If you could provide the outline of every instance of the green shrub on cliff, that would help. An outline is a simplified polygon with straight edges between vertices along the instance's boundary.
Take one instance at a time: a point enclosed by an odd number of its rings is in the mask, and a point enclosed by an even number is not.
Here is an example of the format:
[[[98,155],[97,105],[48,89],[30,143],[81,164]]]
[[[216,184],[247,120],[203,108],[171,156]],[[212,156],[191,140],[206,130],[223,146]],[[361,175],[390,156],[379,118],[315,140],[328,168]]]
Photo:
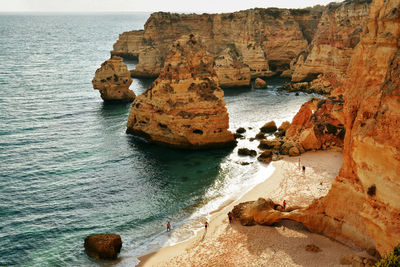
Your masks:
[[[386,255],[386,256],[374,266],[378,267],[399,267],[400,265],[400,242],[395,248],[394,246],[394,250]]]

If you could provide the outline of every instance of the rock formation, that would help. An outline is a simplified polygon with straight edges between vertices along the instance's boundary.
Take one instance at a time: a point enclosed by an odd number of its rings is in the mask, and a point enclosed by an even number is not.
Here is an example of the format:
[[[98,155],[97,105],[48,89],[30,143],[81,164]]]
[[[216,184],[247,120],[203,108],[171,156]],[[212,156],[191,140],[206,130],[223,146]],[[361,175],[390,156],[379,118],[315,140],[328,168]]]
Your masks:
[[[156,77],[165,65],[164,61],[169,53],[171,44],[182,36],[194,34],[204,40],[205,47],[215,58],[215,70],[220,80],[220,86],[225,87],[250,85],[250,77],[270,76],[288,69],[291,61],[298,56],[301,52],[306,50],[313,37],[321,15],[320,11],[296,9],[292,10],[286,9],[268,8],[270,9],[254,9],[224,14],[174,14],[161,12],[153,13],[144,26],[144,30],[127,32],[121,34],[111,54],[125,57],[138,58],[138,65],[131,75],[142,77]]]
[[[340,240],[350,240],[364,247],[375,246],[382,255],[392,249],[400,240],[400,112],[400,44],[399,40],[400,32],[400,0],[375,0],[371,3],[368,19],[360,41],[354,52],[348,68],[348,77],[345,82],[344,89],[344,110],[346,134],[344,142],[343,165],[339,174],[327,196],[317,201],[308,208],[307,213],[313,214],[314,218],[319,221],[321,226],[314,226],[313,230],[330,235]]]
[[[132,82],[129,71],[126,65],[122,62],[122,58],[117,56],[113,56],[112,58],[102,63],[101,68],[97,69],[95,75],[94,79],[92,80],[93,88],[99,90],[102,98],[105,101],[134,101],[135,95],[133,91],[128,88]]]
[[[323,13],[319,22],[318,27],[311,44],[292,64],[292,68],[293,72],[292,77],[292,82],[311,81],[317,78],[318,74],[323,74],[327,76],[331,83],[340,84],[342,79],[345,75],[349,62],[355,47],[358,43],[363,29],[363,25],[368,13],[368,7],[370,0],[364,0],[352,1],[348,0],[341,3],[333,3],[329,4]]]
[[[381,255],[390,251],[400,241],[400,111],[400,4],[400,0],[374,0],[370,5],[369,14],[359,43],[354,50],[348,69],[348,74],[344,84],[344,102],[343,111],[346,134],[344,140],[343,165],[327,196],[314,201],[311,205],[305,208],[297,208],[290,212],[280,212],[268,201],[260,201],[244,204],[236,214],[243,217],[244,225],[248,221],[268,225],[281,219],[292,219],[302,223],[311,231],[323,234],[345,243],[352,243],[364,248],[376,247]],[[313,108],[303,106],[300,113],[285,134],[290,135],[305,125],[315,113],[311,115]],[[309,139],[316,141],[311,133]],[[304,105],[314,105],[311,101]]]
[[[305,151],[310,150],[325,149],[331,147],[335,147],[342,148],[345,135],[343,105],[344,103],[342,94],[337,96],[331,96],[325,99],[314,98],[302,105],[299,111],[295,116],[291,124],[287,129],[285,134],[286,140],[290,140],[300,144]]]
[[[229,125],[229,120],[224,98],[224,92],[219,88],[217,76],[213,68],[213,57],[203,49],[204,47],[200,39],[191,35],[176,41],[173,46],[170,54],[165,61],[165,66],[158,77],[147,91],[141,95],[137,96],[132,105],[127,125],[127,133],[143,137],[150,141],[176,147],[192,149],[228,146],[232,146],[236,144],[232,133],[228,131]]]
[[[267,88],[267,84],[264,80],[260,78],[256,78],[254,82],[254,88],[257,89],[263,89]]]
[[[98,259],[117,259],[118,253],[120,252],[122,245],[122,241],[120,236],[116,234],[95,234],[97,235],[92,235],[85,238],[84,245],[86,253],[91,257]]]

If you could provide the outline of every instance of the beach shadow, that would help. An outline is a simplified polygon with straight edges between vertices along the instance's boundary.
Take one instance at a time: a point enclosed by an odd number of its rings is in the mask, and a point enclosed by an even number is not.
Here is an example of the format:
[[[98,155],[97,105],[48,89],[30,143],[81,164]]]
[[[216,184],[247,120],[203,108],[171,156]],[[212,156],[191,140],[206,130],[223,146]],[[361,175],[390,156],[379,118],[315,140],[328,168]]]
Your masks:
[[[242,226],[237,220],[232,226],[233,230],[239,233],[250,254],[260,257],[273,259],[274,255],[278,253],[286,255],[297,265],[304,266],[310,266],[310,263],[316,261],[316,259],[321,259],[321,266],[325,266],[322,261],[330,256],[328,251],[324,249],[328,241],[328,238],[321,235],[314,234],[310,232],[300,223],[289,220],[284,220],[271,226],[262,226],[258,225],[254,226]],[[305,249],[308,244],[314,244],[320,247],[322,251],[318,253],[306,251]],[[342,246],[339,242],[333,241],[335,245]],[[339,265],[339,257],[336,264]]]

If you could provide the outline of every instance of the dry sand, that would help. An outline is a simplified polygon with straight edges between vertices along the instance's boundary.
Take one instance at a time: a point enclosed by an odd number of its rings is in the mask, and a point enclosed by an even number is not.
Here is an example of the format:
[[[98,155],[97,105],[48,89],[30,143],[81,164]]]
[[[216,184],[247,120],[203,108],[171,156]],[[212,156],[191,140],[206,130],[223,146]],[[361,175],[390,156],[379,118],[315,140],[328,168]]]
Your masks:
[[[233,206],[245,201],[255,200],[260,197],[269,198],[281,204],[285,198],[287,206],[298,205],[307,205],[315,199],[327,194],[332,182],[337,175],[342,162],[341,153],[335,152],[307,152],[301,156],[301,163],[306,166],[305,173],[299,168],[298,157],[286,157],[279,161],[271,163],[275,168],[273,174],[264,182],[258,185],[239,199],[218,210],[212,215],[208,231],[202,230],[192,239],[174,246],[162,248],[158,251],[139,258],[141,262],[140,266],[281,266],[340,266],[339,261],[341,257],[353,254],[366,255],[362,251],[346,246],[321,235],[310,233],[301,224],[290,221],[285,221],[273,227],[259,226],[246,227],[235,221],[230,225],[227,216],[228,211],[232,210]],[[322,251],[317,253],[306,251],[305,247],[309,244],[313,244],[319,247]]]

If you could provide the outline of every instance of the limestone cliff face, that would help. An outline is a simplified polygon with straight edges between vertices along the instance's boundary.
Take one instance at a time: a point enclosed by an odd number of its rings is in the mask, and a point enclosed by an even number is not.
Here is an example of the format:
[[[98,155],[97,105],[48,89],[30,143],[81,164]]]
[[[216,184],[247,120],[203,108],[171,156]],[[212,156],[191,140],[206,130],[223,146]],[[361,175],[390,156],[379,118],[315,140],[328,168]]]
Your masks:
[[[122,62],[122,58],[117,56],[113,56],[112,58],[102,63],[101,68],[97,69],[95,75],[94,79],[92,80],[93,88],[99,90],[101,95],[102,99],[106,101],[133,101],[135,97],[134,91],[128,89],[131,84],[132,80],[129,71],[126,65]]]
[[[346,243],[352,243],[364,248],[375,247],[382,256],[399,243],[400,235],[400,94],[400,0],[375,0],[371,3],[368,16],[359,43],[355,49],[347,70],[348,74],[343,86],[344,94],[343,116],[346,133],[344,140],[343,165],[328,194],[305,208],[298,208],[289,212],[280,212],[275,204],[265,205],[263,201],[245,203],[236,208],[238,216],[243,224],[251,223],[270,224],[285,218],[301,222],[311,231],[323,234]],[[307,124],[315,113],[312,101],[305,104],[296,116],[286,134],[291,135],[307,129]]]
[[[343,157],[343,165],[339,175],[328,195],[310,207],[308,212],[317,212],[331,221],[335,221],[340,225],[341,235],[363,244],[374,243],[380,254],[385,253],[392,249],[400,240],[400,101],[400,0],[375,0],[371,5],[365,29],[360,42],[355,50],[348,69],[348,78],[345,83],[345,108],[345,123],[346,133]],[[339,203],[345,209],[337,209]]]
[[[307,48],[315,32],[321,13],[307,10],[292,10],[272,8],[268,9],[254,9],[225,14],[174,14],[161,12],[153,13],[145,24],[144,31],[134,31],[121,34],[119,40],[114,44],[113,55],[138,58],[139,62],[136,69],[131,73],[135,76],[157,76],[165,64],[163,64],[170,50],[170,44],[184,35],[194,34],[205,40],[205,49],[217,58],[215,68],[222,86],[249,85],[248,72],[250,71],[251,77],[266,76],[272,75],[277,71],[288,69],[291,61]]]
[[[346,1],[342,3],[333,3],[329,4],[323,13],[316,32],[310,47],[295,60],[296,62],[292,67],[293,72],[292,77],[292,82],[310,81],[316,78],[320,74],[324,74],[328,76],[331,83],[340,83],[345,74],[351,57],[355,47],[359,42],[363,27],[364,22],[368,13],[368,8],[370,0],[361,0],[357,1]]]
[[[218,87],[218,78],[213,68],[213,57],[203,49],[200,39],[190,36],[176,41],[172,47],[170,55],[166,58],[164,67],[159,76],[145,93],[136,97],[132,105],[127,125],[127,133],[143,137],[150,141],[180,148],[194,149],[214,147],[231,146],[236,144],[232,133],[228,131],[229,125],[229,120],[224,98],[224,92]]]

